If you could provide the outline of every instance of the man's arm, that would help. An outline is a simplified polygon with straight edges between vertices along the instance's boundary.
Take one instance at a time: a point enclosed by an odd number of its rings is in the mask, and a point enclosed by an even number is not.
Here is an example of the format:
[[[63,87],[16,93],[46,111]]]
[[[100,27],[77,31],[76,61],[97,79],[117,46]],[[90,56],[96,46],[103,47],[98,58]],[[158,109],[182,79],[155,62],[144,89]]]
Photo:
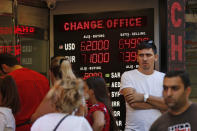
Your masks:
[[[93,126],[92,124],[93,131],[102,131],[105,125],[105,116],[103,112],[101,111],[95,111],[95,113],[94,111],[92,115],[93,119]]]
[[[166,104],[165,103],[163,98],[150,95],[148,99],[147,98],[147,103],[149,103],[159,110],[162,111],[162,112],[167,110],[168,108]]]
[[[138,93],[134,90],[136,89],[130,88],[125,88],[121,90],[121,94],[123,94],[127,103],[133,108],[136,109],[151,109],[153,108],[163,111],[167,110],[167,107],[165,103],[164,102],[163,98],[158,97],[154,96],[151,96],[151,94],[145,103],[144,100],[144,94],[140,93]]]
[[[125,100],[129,105],[131,107],[135,109],[150,109],[154,108],[151,104],[143,102],[139,102],[142,100],[140,99],[143,99],[143,95],[142,98],[136,98],[138,100],[133,101],[133,94],[135,91],[135,89],[131,88],[125,88],[123,89],[119,92],[123,95],[124,95]],[[139,97],[141,97],[140,95]]]

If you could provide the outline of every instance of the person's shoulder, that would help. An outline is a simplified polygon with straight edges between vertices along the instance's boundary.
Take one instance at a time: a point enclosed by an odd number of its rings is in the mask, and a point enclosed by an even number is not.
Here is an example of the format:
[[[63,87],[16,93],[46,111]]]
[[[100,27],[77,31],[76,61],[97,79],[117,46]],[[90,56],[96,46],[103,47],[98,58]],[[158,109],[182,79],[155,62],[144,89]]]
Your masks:
[[[92,131],[92,129],[89,123],[86,118],[82,117],[83,116],[70,115],[69,114],[68,119],[67,121],[63,121],[67,123],[67,125],[65,124],[66,127],[64,128],[71,128],[76,131],[84,131],[82,130],[87,131]],[[70,127],[67,126],[69,123]]]
[[[155,73],[162,75],[165,75],[165,73],[155,70],[154,69]]]
[[[95,104],[90,107],[90,111],[93,112],[98,111],[107,112],[107,108],[106,105],[100,102],[96,104]]]
[[[155,74],[159,75],[163,77],[165,76],[165,73],[155,70],[155,72],[154,70]]]
[[[31,74],[31,76],[34,76],[35,78],[37,77],[38,78],[40,79],[40,78],[44,80],[47,80],[48,81],[48,79],[42,74],[36,71],[28,68],[24,68],[24,71],[26,71],[28,74]],[[35,76],[37,76],[35,77]]]
[[[12,110],[10,108],[4,107],[0,107],[0,113],[5,114],[3,115],[8,115],[12,114]]]
[[[78,123],[78,124],[84,123],[84,122],[87,122],[87,120],[83,116],[77,116],[77,115],[68,115],[67,120],[69,120],[67,121],[68,122],[68,121],[74,122],[73,123]],[[66,121],[65,121],[66,122]]]
[[[46,120],[49,119],[47,120],[52,119],[57,119],[62,117],[63,116],[65,115],[61,113],[49,113],[47,114],[46,114],[37,119],[38,120]]]
[[[197,109],[197,103],[192,103],[192,105],[191,105],[193,109]],[[197,113],[197,110],[196,111]]]
[[[85,118],[82,116],[73,115],[69,115],[70,119],[77,119],[83,121]]]
[[[132,70],[126,71],[121,75],[128,75],[136,73],[137,69]]]
[[[166,120],[168,116],[168,112],[166,112],[163,114],[156,120],[155,121],[152,125],[151,127],[157,127],[164,123],[165,123]]]

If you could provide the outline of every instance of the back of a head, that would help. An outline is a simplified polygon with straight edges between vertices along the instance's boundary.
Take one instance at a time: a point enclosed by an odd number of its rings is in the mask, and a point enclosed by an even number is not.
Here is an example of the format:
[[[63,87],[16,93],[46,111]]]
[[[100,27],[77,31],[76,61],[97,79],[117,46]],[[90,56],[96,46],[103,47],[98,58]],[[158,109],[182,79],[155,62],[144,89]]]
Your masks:
[[[13,114],[15,114],[19,111],[20,107],[20,100],[18,92],[15,81],[14,80],[12,77],[12,76],[7,75],[2,78],[0,78],[0,91],[2,98],[2,105],[0,106],[8,107],[12,109]]]
[[[86,82],[89,88],[93,90],[96,98],[98,101],[102,102],[106,105],[110,104],[109,103],[108,89],[107,91],[105,80],[101,77],[88,77],[90,78],[86,79]]]
[[[180,77],[184,85],[184,88],[186,88],[190,86],[191,86],[191,84],[190,80],[189,75],[186,71],[182,70],[177,70],[179,71],[171,71],[166,73],[165,78]]]
[[[155,55],[156,53],[157,55],[157,49],[155,43],[154,44],[153,40],[146,40],[148,41],[144,41],[138,44],[137,47],[138,50],[148,49],[152,49]]]
[[[58,57],[54,57],[51,62],[51,65],[50,70],[53,74],[57,80],[60,79],[76,79],[76,77],[73,72],[71,64],[68,59],[68,58],[61,56],[56,56]]]
[[[51,97],[52,100],[55,105],[56,109],[60,112],[65,113],[71,113],[80,106],[82,97],[83,97],[83,87],[84,85],[82,80],[80,79],[71,79],[73,80],[63,79],[65,80],[60,80],[58,84],[55,87],[55,89],[52,96]]]
[[[2,71],[2,64],[5,64],[11,67],[15,65],[19,65],[18,61],[17,60],[16,56],[9,54],[0,54],[0,68]]]

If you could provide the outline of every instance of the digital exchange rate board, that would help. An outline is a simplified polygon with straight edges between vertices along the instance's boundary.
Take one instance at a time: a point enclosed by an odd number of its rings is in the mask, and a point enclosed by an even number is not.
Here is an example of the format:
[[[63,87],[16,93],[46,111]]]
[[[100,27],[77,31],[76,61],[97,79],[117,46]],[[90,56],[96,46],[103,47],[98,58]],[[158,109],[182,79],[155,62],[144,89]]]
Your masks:
[[[119,93],[120,83],[120,79],[123,72],[134,69],[138,67],[137,58],[137,52],[136,48],[137,44],[141,42],[146,40],[153,39],[154,35],[154,9],[145,9],[141,10],[124,11],[112,12],[108,12],[84,14],[74,14],[54,15],[54,56],[68,56],[72,65],[74,71],[77,76],[85,79],[91,76],[99,76],[103,77],[106,81],[107,86],[110,92],[113,110],[114,115],[117,120],[117,124],[122,131],[124,129],[125,117],[125,107],[124,98]]]

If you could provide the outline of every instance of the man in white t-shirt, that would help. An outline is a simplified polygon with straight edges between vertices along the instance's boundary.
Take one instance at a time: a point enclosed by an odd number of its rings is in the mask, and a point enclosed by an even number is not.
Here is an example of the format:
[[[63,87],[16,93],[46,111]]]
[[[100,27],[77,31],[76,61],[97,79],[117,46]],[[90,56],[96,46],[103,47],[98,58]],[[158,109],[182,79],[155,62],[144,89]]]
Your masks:
[[[134,70],[124,72],[121,78],[121,81],[120,94],[124,95],[124,96],[126,103],[126,118],[125,131],[148,131],[151,125],[161,114],[161,112],[166,110],[167,108],[162,97],[164,73],[159,72],[155,70],[154,71],[154,66],[155,60],[156,62],[158,58],[156,46],[152,40],[148,40],[150,41],[145,41],[139,44],[138,45],[138,54],[137,59],[139,64],[139,68]]]

